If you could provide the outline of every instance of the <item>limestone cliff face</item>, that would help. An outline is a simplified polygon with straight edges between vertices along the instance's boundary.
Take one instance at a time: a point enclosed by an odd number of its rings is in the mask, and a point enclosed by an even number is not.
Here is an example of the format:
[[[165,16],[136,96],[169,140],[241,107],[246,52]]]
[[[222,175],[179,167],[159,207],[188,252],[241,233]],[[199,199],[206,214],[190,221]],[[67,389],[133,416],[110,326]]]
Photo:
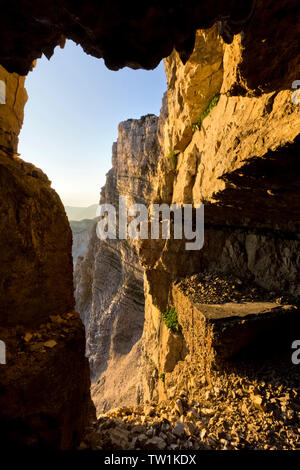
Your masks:
[[[189,59],[184,66],[179,56],[174,50],[170,56],[165,59],[165,68],[168,88],[167,99],[168,116],[163,127],[163,146],[165,155],[172,150],[184,150],[191,139],[193,134],[193,130],[192,125],[198,121],[202,110],[206,108],[214,97],[220,90],[223,78],[223,45],[216,26],[210,30],[200,30],[196,32],[195,43],[194,49]]]
[[[92,394],[99,413],[119,404],[134,404],[140,399],[140,377],[139,362],[141,351],[140,339],[142,334],[144,322],[144,305],[143,270],[138,261],[136,243],[130,240],[99,240],[94,227],[92,231],[85,256],[77,261],[75,272],[75,290],[76,306],[86,327],[87,353],[90,363],[93,385]],[[120,123],[117,142],[112,147],[112,169],[108,172],[106,183],[101,192],[101,203],[109,203],[118,208],[119,196],[127,196],[128,206],[134,203],[148,204],[151,191],[151,180],[155,173],[158,155],[157,129],[158,119],[155,115],[147,115],[138,120],[130,120]]]
[[[184,66],[175,51],[165,60],[168,88],[159,135],[163,150],[158,161],[158,171],[153,181],[152,200],[156,202],[205,204],[205,242],[202,251],[185,251],[184,241],[142,241],[139,252],[140,260],[145,268],[145,324],[143,334],[144,398],[165,398],[169,389],[176,388],[196,395],[203,379],[203,370],[199,367],[200,343],[191,341],[191,328],[195,328],[194,335],[199,338],[206,328],[193,323],[192,308],[184,310],[182,296],[180,303],[174,284],[176,280],[189,277],[197,273],[215,273],[238,276],[244,282],[252,282],[277,296],[288,295],[296,302],[299,297],[299,224],[300,220],[299,165],[297,157],[299,151],[300,107],[292,103],[290,86],[292,82],[290,67],[280,69],[281,82],[273,69],[255,68],[255,56],[262,57],[265,53],[266,44],[271,38],[251,43],[255,27],[262,35],[259,7],[250,26],[253,30],[250,36],[246,32],[235,36],[231,45],[225,44],[215,29],[197,32],[194,52]],[[162,315],[167,308],[175,304],[183,332],[175,334],[165,326]],[[215,104],[202,121],[203,114],[215,96]],[[300,74],[299,65],[295,56],[294,80]],[[161,373],[165,373],[165,381],[158,380]],[[171,150],[176,159],[170,164]],[[280,43],[279,54],[285,47]]]
[[[84,330],[78,314],[74,310],[71,248],[72,236],[63,206],[46,175],[39,169],[19,158],[17,152],[18,135],[23,121],[23,111],[27,96],[23,78],[0,67],[0,79],[6,83],[6,103],[0,105],[0,274],[0,339],[6,343],[6,365],[1,365],[0,386],[0,431],[2,445],[45,447],[67,449],[77,445],[92,411],[89,390],[90,383],[88,364],[84,354]]]
[[[86,251],[91,229],[95,226],[96,221],[92,219],[85,219],[78,221],[70,221],[70,224],[72,232],[72,249],[73,265],[75,266],[78,257],[83,257]]]

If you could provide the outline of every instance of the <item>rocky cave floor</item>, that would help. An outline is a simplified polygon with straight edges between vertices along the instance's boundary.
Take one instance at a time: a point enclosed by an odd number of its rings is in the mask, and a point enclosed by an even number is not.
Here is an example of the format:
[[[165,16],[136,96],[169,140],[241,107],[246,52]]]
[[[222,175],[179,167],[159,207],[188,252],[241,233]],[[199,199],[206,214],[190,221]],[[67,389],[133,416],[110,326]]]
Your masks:
[[[135,449],[152,450],[231,450],[251,449],[256,450],[285,450],[300,449],[300,386],[300,372],[295,365],[288,367],[286,362],[278,358],[275,369],[273,360],[262,364],[252,364],[251,369],[256,371],[251,375],[245,365],[233,366],[229,372],[215,373],[211,384],[204,384],[197,399],[189,401],[183,390],[179,395],[159,404],[151,403],[114,409],[98,417],[97,421],[92,424],[80,446],[80,450],[88,449],[131,450]]]

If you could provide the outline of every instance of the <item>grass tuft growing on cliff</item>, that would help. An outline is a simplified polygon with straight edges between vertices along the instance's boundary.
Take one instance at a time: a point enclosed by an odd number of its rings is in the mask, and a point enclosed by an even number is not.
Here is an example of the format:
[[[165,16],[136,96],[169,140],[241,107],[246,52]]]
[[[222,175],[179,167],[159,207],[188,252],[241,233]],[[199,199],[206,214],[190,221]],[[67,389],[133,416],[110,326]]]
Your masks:
[[[220,98],[220,94],[217,94],[212,100],[205,110],[201,113],[199,121],[192,123],[192,127],[193,131],[200,130],[202,126],[203,120],[209,115],[211,111],[218,103]]]
[[[162,373],[159,375],[159,379],[164,383],[165,383],[165,375],[166,374]]]
[[[172,306],[165,312],[164,312],[162,316],[165,323],[167,327],[168,328],[172,330],[172,332],[176,333],[180,333],[182,330],[182,328],[178,321],[177,313],[176,312],[174,307]]]

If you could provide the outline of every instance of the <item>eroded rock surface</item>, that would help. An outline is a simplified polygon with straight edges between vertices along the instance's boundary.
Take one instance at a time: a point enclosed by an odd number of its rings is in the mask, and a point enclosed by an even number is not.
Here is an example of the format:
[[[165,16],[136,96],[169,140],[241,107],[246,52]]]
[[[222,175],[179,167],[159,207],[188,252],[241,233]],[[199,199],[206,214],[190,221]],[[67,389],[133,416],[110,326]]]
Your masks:
[[[134,404],[141,399],[139,362],[141,355],[141,338],[144,322],[143,270],[138,261],[135,240],[99,240],[93,227],[85,256],[77,262],[75,273],[75,288],[76,306],[86,327],[87,345],[87,353],[90,363],[93,384],[92,394],[99,413],[121,403]],[[106,183],[101,192],[101,203],[110,203],[118,210],[120,196],[127,196],[128,206],[137,203],[147,204],[151,190],[150,179],[155,173],[158,154],[157,131],[158,118],[152,114],[137,120],[128,120],[119,125],[118,141],[113,145],[112,156],[112,169],[108,172]]]
[[[26,448],[58,449],[65,450],[74,448],[78,443],[86,427],[95,416],[94,408],[90,398],[90,380],[88,362],[85,356],[85,350],[84,331],[82,323],[77,312],[72,311],[62,314],[55,312],[36,327],[20,324],[5,330],[1,324],[0,331],[1,339],[6,342],[7,354],[7,365],[1,365],[0,393],[1,413],[0,417],[1,439],[3,448],[8,447],[16,448],[20,446]]]
[[[195,49],[187,63],[182,65],[176,52],[165,61],[168,85],[164,109],[161,115],[159,138],[162,150],[153,184],[152,202],[205,204],[205,241],[201,251],[186,251],[185,240],[146,240],[140,244],[139,257],[145,269],[146,316],[143,337],[143,353],[145,370],[143,390],[146,398],[157,399],[162,395],[158,377],[162,374],[174,384],[183,377],[182,366],[186,371],[185,382],[193,381],[193,367],[189,364],[184,331],[182,341],[165,327],[162,315],[175,303],[173,281],[188,279],[196,273],[217,274],[229,273],[247,283],[253,283],[278,298],[291,295],[294,303],[299,301],[299,226],[300,205],[298,161],[296,156],[299,152],[299,106],[292,104],[292,92],[288,83],[291,78],[289,67],[281,69],[282,87],[270,75],[270,83],[265,87],[258,85],[261,77],[266,75],[266,70],[258,70],[256,76],[243,82],[242,78],[249,57],[254,53],[254,46],[245,40],[247,34],[236,35],[231,44],[225,44],[213,29],[202,34],[197,32],[196,47],[201,48],[201,60]],[[202,88],[210,97],[219,96],[207,113],[207,101],[199,99]],[[194,93],[194,97],[185,92],[185,82]],[[258,2],[255,16],[259,16],[259,8],[265,8]],[[198,104],[197,114],[192,106],[196,100]],[[260,54],[262,48],[256,43],[256,52]],[[297,65],[294,70],[295,78],[299,70]],[[181,301],[177,301],[177,309],[181,308]],[[192,327],[187,319],[189,334]],[[208,60],[203,60],[207,50]],[[297,321],[293,331],[298,330]]]
[[[197,376],[204,375],[206,380],[212,382],[210,376],[212,369],[226,369],[228,362],[242,357],[253,358],[270,356],[276,343],[276,353],[289,351],[299,324],[299,308],[295,305],[290,305],[285,298],[276,298],[275,292],[268,292],[248,282],[244,283],[238,279],[221,277],[216,275],[191,276],[176,284],[172,287],[172,296],[180,327],[181,334],[184,339],[187,351],[186,361],[190,363],[190,367],[198,368]],[[180,379],[176,385],[177,390],[184,385]],[[197,396],[197,387],[193,387],[191,378],[190,386]],[[177,373],[181,366],[180,361],[177,366]],[[181,378],[185,374],[179,374]]]
[[[72,247],[73,265],[75,266],[78,257],[83,257],[86,251],[90,235],[90,232],[96,224],[95,220],[88,219],[84,219],[79,221],[70,221],[70,224],[72,232]]]
[[[178,1],[158,3],[150,0],[136,4],[125,4],[120,0],[115,0],[114,3],[105,2],[100,3],[95,0],[87,0],[84,4],[68,0],[62,0],[54,6],[51,1],[44,2],[42,8],[40,2],[23,0],[21,4],[15,0],[4,8],[1,15],[1,33],[0,62],[8,71],[26,74],[30,70],[32,61],[44,54],[50,58],[56,45],[63,45],[66,37],[80,44],[87,53],[99,58],[103,57],[107,66],[115,70],[125,66],[136,68],[153,68],[175,48],[180,53],[183,60],[187,60],[193,49],[196,28],[209,28],[218,19],[223,20],[224,24],[220,29],[226,41],[231,41],[234,33],[240,32],[253,15],[255,2],[248,0],[242,4],[236,0],[229,2],[223,0],[182,2]],[[283,8],[281,15],[286,12]]]

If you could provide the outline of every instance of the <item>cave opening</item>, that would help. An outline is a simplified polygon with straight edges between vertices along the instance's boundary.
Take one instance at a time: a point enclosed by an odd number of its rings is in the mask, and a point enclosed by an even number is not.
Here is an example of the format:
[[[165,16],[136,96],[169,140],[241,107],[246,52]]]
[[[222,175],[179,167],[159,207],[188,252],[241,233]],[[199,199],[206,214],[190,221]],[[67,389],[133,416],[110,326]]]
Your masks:
[[[125,69],[118,71],[108,71],[103,61],[87,55],[78,45],[68,40],[62,49],[58,45],[50,61],[43,56],[26,78],[25,85],[28,95],[28,101],[25,107],[24,122],[19,138],[18,152],[22,159],[45,171],[62,201],[72,230],[72,248],[74,279],[75,310],[79,313],[86,331],[86,354],[89,359],[92,385],[92,396],[98,412],[104,412],[113,407],[138,403],[140,394],[138,373],[144,317],[143,269],[139,264],[135,245],[126,240],[104,243],[95,236],[96,210],[100,201],[100,188],[102,202],[113,203],[123,194],[133,202],[141,202],[150,197],[150,174],[154,171],[158,155],[155,139],[162,98],[166,87],[166,80],[162,62],[153,71]]]
[[[0,78],[7,86],[0,89],[0,220],[2,227],[0,242],[0,337],[6,347],[5,364],[1,364],[0,391],[0,442],[33,447],[149,450],[252,449],[293,449],[299,447],[299,369],[299,342],[294,335],[299,329],[299,305],[294,302],[295,293],[299,298],[299,218],[297,161],[300,107],[292,101],[291,85],[299,73],[299,13],[294,0],[276,5],[271,0],[252,2],[192,2],[188,6],[176,1],[162,6],[142,2],[138,7],[117,1],[112,8],[110,2],[56,2],[55,6],[24,0],[22,9],[13,0],[1,14],[2,29]],[[139,334],[135,339],[136,351],[131,343],[142,324],[136,321],[143,306],[142,271],[135,262],[134,249],[128,242],[97,244],[95,239],[88,245],[87,253],[78,257],[73,280],[72,237],[63,204],[42,171],[17,156],[17,143],[26,99],[23,78],[42,51],[49,58],[57,44],[63,44],[66,36],[75,40],[94,57],[102,57],[113,71],[123,66],[152,68],[166,56],[168,84],[168,111],[161,136],[163,143],[158,164],[150,130],[161,127],[153,114],[121,123],[117,144],[113,145],[112,167],[100,198],[113,201],[119,190],[146,196],[151,183],[144,175],[156,170],[153,196],[166,201],[205,201],[207,208],[206,242],[202,251],[196,257],[182,250],[180,244],[146,244],[141,248],[145,271],[146,313],[141,374],[145,377],[142,405],[109,413],[96,420],[90,405],[90,380],[83,325],[76,310],[80,311],[83,324],[91,326],[88,336],[93,392],[101,394],[102,403],[95,402],[100,412],[113,406],[105,392],[113,390],[119,406],[124,392],[131,394],[133,355],[138,352]],[[138,166],[136,156],[124,142],[129,138],[135,145],[139,142],[152,149],[151,159]],[[92,96],[83,106],[95,101],[94,87],[78,85],[72,111],[77,118],[81,97]],[[278,337],[287,354],[281,364],[273,354]],[[250,344],[257,344],[258,362],[247,369],[240,360],[254,359]],[[224,359],[236,358],[240,371],[228,375]],[[82,123],[70,133],[81,135],[86,129]],[[177,337],[164,320],[175,320]],[[79,152],[87,158],[87,138]],[[79,73],[76,69],[68,81],[74,84]],[[115,373],[123,379],[116,387]],[[286,324],[287,341],[281,341]],[[133,312],[129,326],[127,311]],[[53,91],[53,80],[47,91]],[[259,348],[269,356],[262,357]]]

